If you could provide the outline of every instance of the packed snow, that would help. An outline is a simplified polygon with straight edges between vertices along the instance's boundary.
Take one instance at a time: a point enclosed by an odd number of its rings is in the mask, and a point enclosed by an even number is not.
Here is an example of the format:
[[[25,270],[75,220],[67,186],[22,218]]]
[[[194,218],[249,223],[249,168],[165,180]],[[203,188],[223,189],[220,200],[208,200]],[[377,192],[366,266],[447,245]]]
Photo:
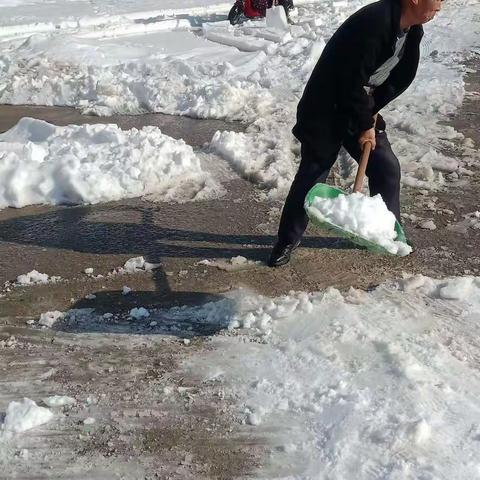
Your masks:
[[[395,229],[396,219],[393,213],[388,210],[381,196],[377,195],[370,197],[366,196],[361,193],[357,192],[349,195],[342,194],[335,198],[326,198],[316,197],[311,204],[305,207],[309,216],[315,218],[321,222],[325,222],[335,226],[385,248],[388,252],[402,256],[408,255],[413,250],[406,242],[396,240],[397,236]]]
[[[13,401],[8,405],[2,427],[3,435],[7,437],[14,433],[21,433],[49,422],[54,416],[52,412],[47,408],[38,406],[32,399],[25,398],[20,402]]]
[[[407,478],[468,479],[478,477],[478,440],[480,433],[480,377],[478,373],[480,310],[480,277],[467,277],[438,280],[419,275],[383,284],[369,292],[352,289],[343,293],[333,288],[314,293],[299,292],[276,298],[267,298],[242,290],[221,301],[190,309],[172,309],[168,315],[178,319],[196,319],[237,330],[236,334],[212,337],[209,351],[184,362],[185,369],[196,374],[206,387],[216,388],[236,405],[237,420],[255,430],[255,435],[269,442],[269,459],[254,476],[261,478],[303,479],[320,478],[370,479],[375,478],[403,479]]]
[[[66,105],[97,114],[155,112],[242,121],[251,124],[245,133],[217,132],[211,143],[211,152],[220,154],[241,175],[260,186],[270,198],[284,198],[298,165],[299,149],[291,134],[297,104],[310,73],[330,36],[346,17],[370,1],[366,0],[299,2],[296,24],[272,28],[265,19],[231,27],[224,17],[232,3],[197,0],[162,3],[162,7],[145,0],[134,6],[120,0],[111,0],[107,6],[95,1],[90,7],[79,0],[74,7],[60,0],[56,0],[46,8],[55,20],[42,22],[46,17],[39,2],[19,3],[4,9],[8,19],[0,36],[3,48],[0,57],[0,102],[18,104]],[[387,120],[389,137],[402,165],[404,185],[433,190],[444,185],[446,173],[467,176],[468,167],[478,163],[478,154],[458,132],[440,122],[457,109],[463,100],[465,61],[478,45],[479,23],[471,20],[480,14],[479,0],[452,0],[444,3],[442,11],[425,29],[420,67],[414,84],[382,113]],[[461,158],[448,157],[443,152],[455,145],[464,146]],[[116,195],[143,195],[143,190],[139,186],[119,190]],[[198,23],[186,21],[185,12],[198,12]],[[39,23],[36,34],[28,29],[35,21]],[[53,24],[52,30],[41,30],[40,25]]]
[[[123,131],[117,125],[90,125],[58,127],[43,121],[23,117],[16,126],[0,136],[0,209],[8,206],[21,207],[33,204],[95,203],[154,194],[164,200],[186,201],[195,198],[201,198],[212,184],[201,166],[198,158],[189,145],[165,135],[156,127],[147,127]]]

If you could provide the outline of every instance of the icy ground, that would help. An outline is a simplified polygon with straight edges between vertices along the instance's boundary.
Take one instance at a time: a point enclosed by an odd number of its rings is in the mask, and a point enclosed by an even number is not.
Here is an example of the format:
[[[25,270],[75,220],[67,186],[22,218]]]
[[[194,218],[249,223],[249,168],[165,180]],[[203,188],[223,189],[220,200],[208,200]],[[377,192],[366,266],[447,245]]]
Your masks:
[[[400,479],[458,479],[479,478],[480,464],[477,453],[480,434],[480,379],[479,372],[480,278],[462,277],[437,281],[421,276],[383,284],[370,293],[352,289],[343,295],[335,288],[314,294],[298,293],[272,299],[241,292],[232,298],[191,310],[170,311],[174,318],[194,318],[209,322],[218,322],[232,329],[241,328],[238,336],[219,336],[212,340],[214,350],[189,366],[203,372],[202,379],[206,384],[220,385],[238,406],[238,420],[258,428],[257,433],[271,441],[270,463],[258,473],[258,478],[319,479],[368,479],[377,478]]]
[[[7,15],[4,27],[0,27],[0,102],[17,104],[66,105],[97,114],[155,112],[242,121],[251,124],[245,133],[218,132],[206,148],[213,162],[219,163],[214,153],[221,155],[235,171],[261,187],[270,198],[283,198],[295,172],[299,153],[290,131],[294,123],[296,106],[306,81],[327,40],[337,26],[351,13],[368,2],[364,0],[331,0],[299,5],[295,24],[284,30],[270,29],[262,20],[233,27],[225,20],[225,4],[216,4],[206,1],[175,3],[180,10],[172,11],[168,2],[161,9],[151,10],[153,2],[135,3],[136,15],[132,14],[133,4],[118,0],[104,7],[94,3],[94,11],[83,2],[63,3],[59,1],[48,6],[56,10],[50,22],[42,23],[42,16],[32,23],[36,6],[19,2],[3,9]],[[426,29],[422,50],[422,59],[417,78],[409,90],[385,110],[391,141],[402,163],[404,185],[436,190],[446,182],[467,179],[477,161],[471,142],[453,129],[440,123],[461,104],[464,94],[463,76],[466,70],[464,62],[478,46],[478,18],[480,7],[478,0],[452,0],[445,3],[442,13]],[[344,158],[342,173],[347,179],[351,171],[351,162]],[[109,7],[121,15],[102,15]],[[183,13],[182,7],[192,10],[189,16]],[[202,183],[202,172],[198,172],[198,183]],[[44,202],[51,201],[46,193]],[[16,205],[13,197],[8,204]]]
[[[102,315],[86,309],[69,311],[53,325],[59,357],[86,355],[90,366],[85,370],[50,362],[46,351],[35,361],[35,340],[48,333],[39,323],[31,327],[29,342],[11,337],[0,345],[9,359],[15,348],[24,351],[30,365],[28,375],[44,370],[42,377],[32,378],[28,391],[39,398],[9,404],[0,439],[0,462],[9,473],[24,466],[26,461],[58,465],[62,461],[48,445],[56,444],[55,434],[79,431],[80,442],[88,446],[108,424],[127,441],[127,427],[133,420],[125,402],[131,396],[145,417],[161,418],[174,400],[216,398],[229,405],[232,435],[239,431],[250,438],[261,438],[267,452],[252,478],[291,479],[411,479],[470,479],[479,477],[478,442],[480,433],[479,374],[480,277],[467,276],[436,280],[419,275],[383,284],[368,292],[351,288],[343,293],[333,287],[316,293],[294,292],[274,299],[239,289],[221,300],[190,308],[178,307],[167,310],[151,309],[146,316]],[[178,336],[176,377],[184,378],[184,386],[174,386],[172,375],[147,377],[147,383],[134,384],[155,364],[161,350],[167,348],[161,334]],[[219,331],[208,341],[208,348],[178,357],[181,350],[197,342],[193,332]],[[61,387],[60,369],[68,376],[72,368],[90,380],[68,385],[69,395],[51,389]],[[71,474],[87,470],[81,458],[71,460],[67,470]],[[141,357],[144,365],[136,363],[137,374],[117,356]],[[102,350],[109,345],[116,345],[117,355],[104,357]],[[17,363],[10,362],[4,378],[9,382]],[[138,464],[147,467],[149,459],[134,458],[131,468]],[[100,398],[95,373],[106,384]],[[125,394],[116,379],[128,375]],[[44,437],[49,443],[41,448],[36,442]],[[118,445],[110,432],[108,446]],[[121,337],[122,325],[125,331],[138,334]],[[64,444],[61,455],[73,455]],[[93,362],[97,350],[102,363]],[[34,426],[43,425],[36,438]],[[81,352],[73,346],[85,342]],[[133,474],[125,478],[144,478]]]

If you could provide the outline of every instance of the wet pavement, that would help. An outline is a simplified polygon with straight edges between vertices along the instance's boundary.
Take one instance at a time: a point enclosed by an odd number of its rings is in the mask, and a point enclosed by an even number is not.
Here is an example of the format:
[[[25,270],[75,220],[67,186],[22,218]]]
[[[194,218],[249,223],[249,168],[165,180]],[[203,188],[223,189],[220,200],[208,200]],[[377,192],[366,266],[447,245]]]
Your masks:
[[[198,147],[210,142],[214,134],[218,130],[244,131],[246,126],[238,122],[226,122],[222,120],[208,120],[174,116],[156,113],[137,115],[115,115],[102,117],[81,114],[78,110],[68,107],[55,107],[0,105],[0,134],[13,127],[22,117],[30,117],[46,121],[59,126],[63,126],[71,124],[93,124],[97,123],[118,125],[122,129],[141,128],[145,126],[155,126],[161,129],[163,133],[177,139],[184,139],[186,143],[194,147]]]

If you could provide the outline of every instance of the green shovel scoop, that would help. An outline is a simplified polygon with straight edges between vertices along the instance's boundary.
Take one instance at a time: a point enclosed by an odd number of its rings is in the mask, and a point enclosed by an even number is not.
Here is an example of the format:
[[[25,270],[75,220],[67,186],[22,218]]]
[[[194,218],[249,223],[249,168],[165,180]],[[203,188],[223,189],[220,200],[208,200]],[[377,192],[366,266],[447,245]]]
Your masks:
[[[318,183],[308,192],[305,201],[305,209],[310,219],[315,226],[323,230],[330,231],[357,244],[365,247],[370,251],[382,254],[393,255],[388,250],[372,241],[332,223],[320,220],[313,215],[309,213],[309,208],[317,198],[328,199],[335,198],[341,195],[346,195],[346,193],[340,189],[322,183]],[[354,185],[353,192],[361,192],[372,145],[369,141],[364,144],[361,158]],[[397,235],[395,240],[407,243],[406,237],[403,228],[397,220],[394,227]]]

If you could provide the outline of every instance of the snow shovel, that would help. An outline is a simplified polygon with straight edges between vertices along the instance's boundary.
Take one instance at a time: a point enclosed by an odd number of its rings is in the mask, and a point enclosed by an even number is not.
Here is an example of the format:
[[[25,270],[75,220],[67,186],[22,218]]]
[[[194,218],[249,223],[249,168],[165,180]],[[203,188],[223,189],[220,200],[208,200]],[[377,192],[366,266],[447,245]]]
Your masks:
[[[359,235],[346,230],[335,224],[319,220],[314,215],[309,215],[310,219],[315,226],[321,229],[326,230],[348,239],[354,243],[365,247],[370,251],[383,254],[394,255],[381,246]],[[308,207],[311,206],[316,198],[325,198],[323,199],[335,198],[342,194],[346,196],[346,193],[340,189],[323,183],[317,183],[308,193],[305,200],[306,211],[308,215]],[[371,142],[365,142],[361,158],[357,172],[354,185],[353,192],[361,192],[368,162],[372,146]],[[394,227],[397,234],[396,241],[407,243],[406,237],[403,228],[397,220]]]

